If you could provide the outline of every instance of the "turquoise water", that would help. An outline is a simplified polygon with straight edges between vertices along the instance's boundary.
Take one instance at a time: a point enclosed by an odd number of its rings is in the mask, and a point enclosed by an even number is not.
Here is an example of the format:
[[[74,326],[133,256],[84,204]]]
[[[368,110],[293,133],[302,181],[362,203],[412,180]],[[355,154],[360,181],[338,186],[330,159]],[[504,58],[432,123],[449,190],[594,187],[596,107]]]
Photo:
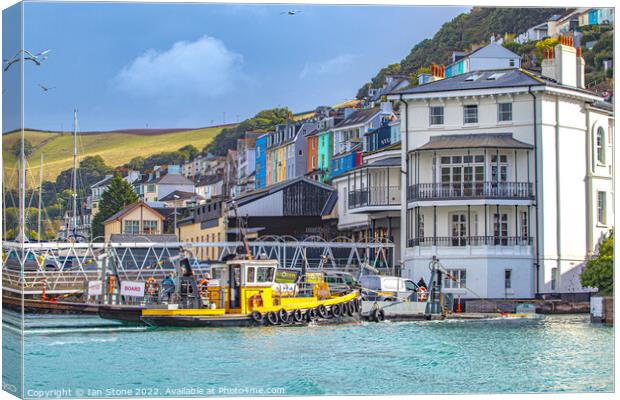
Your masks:
[[[109,321],[82,317],[27,317],[28,332],[24,337],[26,397],[54,397],[54,390],[71,389],[70,397],[215,395],[268,395],[464,393],[559,392],[613,391],[613,328],[589,324],[587,316],[545,316],[537,320],[507,320],[368,323],[334,326],[288,327],[281,328],[157,329],[106,327]],[[77,323],[91,327],[71,328]]]

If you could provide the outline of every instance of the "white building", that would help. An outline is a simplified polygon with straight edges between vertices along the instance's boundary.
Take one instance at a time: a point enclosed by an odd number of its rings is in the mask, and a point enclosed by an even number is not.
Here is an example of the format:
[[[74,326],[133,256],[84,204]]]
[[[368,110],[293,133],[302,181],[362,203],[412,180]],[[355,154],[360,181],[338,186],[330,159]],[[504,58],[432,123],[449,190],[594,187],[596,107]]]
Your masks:
[[[395,246],[395,254],[385,254],[387,260],[394,261],[395,266],[400,266],[401,244],[401,182],[400,173],[401,157],[400,142],[364,156],[364,164],[335,177],[332,181],[332,185],[336,188],[338,195],[337,209],[338,219],[338,230],[347,232],[349,237],[358,241],[393,242]],[[378,261],[383,258],[377,257]]]
[[[582,293],[590,290],[580,286],[579,276],[587,258],[596,251],[597,244],[613,224],[613,114],[608,103],[584,88],[584,61],[566,39],[543,60],[543,78],[520,69],[478,71],[455,76],[391,94],[389,99],[401,102],[401,115],[403,187],[401,219],[406,227],[401,238],[403,275],[412,279],[429,278],[428,263],[434,255],[460,282],[445,280],[446,291],[462,298],[531,298],[539,294]]]
[[[473,71],[490,69],[511,68],[516,68],[520,67],[521,57],[494,41],[485,46],[472,51],[464,55],[453,55],[453,62],[445,67],[445,76],[446,78]]]
[[[522,33],[516,37],[515,42],[522,44],[531,41],[537,41],[541,40],[546,37],[549,36],[548,23],[547,21],[544,22],[529,28],[523,33]]]
[[[107,190],[114,175],[112,174],[107,174],[103,179],[97,182],[91,186],[91,194],[88,199],[88,207],[91,211],[90,213],[92,217],[98,213],[99,209],[99,204],[101,200],[103,193]],[[124,180],[130,184],[132,184],[138,180],[141,176],[138,171],[128,170],[119,170]]]

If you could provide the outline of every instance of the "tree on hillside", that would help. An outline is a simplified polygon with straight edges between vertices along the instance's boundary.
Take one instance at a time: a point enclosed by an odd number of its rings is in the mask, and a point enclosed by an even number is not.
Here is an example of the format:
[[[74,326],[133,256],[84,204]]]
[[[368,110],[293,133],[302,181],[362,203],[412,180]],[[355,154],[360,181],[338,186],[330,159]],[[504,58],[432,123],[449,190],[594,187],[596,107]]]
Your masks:
[[[409,54],[400,63],[399,73],[409,75],[421,67],[428,67],[431,63],[444,64],[451,62],[451,53],[456,50],[470,51],[473,45],[487,43],[492,35],[503,35],[507,33],[520,34],[533,25],[546,21],[553,14],[562,14],[567,10],[555,8],[510,8],[506,7],[488,8],[475,7],[468,13],[463,13],[443,25],[431,39],[425,39],[414,46]],[[391,65],[379,71],[373,79],[358,91],[357,98],[366,97],[368,87],[379,88],[383,83],[383,77]]]
[[[597,288],[600,294],[605,295],[613,295],[613,285],[614,243],[614,234],[612,229],[606,238],[599,244],[598,255],[594,258],[588,261],[586,266],[582,272],[580,278],[582,286]]]
[[[203,148],[203,154],[211,153],[215,155],[225,155],[227,150],[235,148],[237,140],[247,131],[258,130],[270,130],[274,129],[275,125],[284,123],[288,120],[292,118],[292,113],[286,108],[273,108],[275,109],[264,110],[259,112],[252,118],[244,120],[235,127],[225,128],[217,135],[213,141]]]
[[[127,181],[123,180],[120,174],[117,172],[110,182],[108,189],[103,193],[98,212],[93,219],[92,224],[92,237],[103,236],[104,232],[103,222],[110,217],[127,206],[136,202],[140,199],[138,196],[133,190],[133,188]]]
[[[106,165],[102,157],[98,155],[94,156],[88,156],[81,160],[78,167],[79,191],[82,193],[90,189],[90,186],[102,179],[113,170],[112,168]],[[71,168],[61,172],[56,179],[56,190],[61,191],[72,187],[73,169]]]
[[[127,163],[123,166],[125,167],[132,170],[139,171],[143,170],[145,161],[145,158],[141,156],[137,156],[133,158]]]
[[[16,158],[21,156],[21,152],[22,140],[23,140],[24,146],[24,154],[27,159],[33,152],[33,147],[31,143],[26,139],[22,139],[21,138],[12,144],[11,149],[13,156],[14,154]]]
[[[182,147],[178,149],[179,152],[184,154],[185,155],[186,161],[190,161],[197,157],[200,153],[200,151],[193,145],[189,144]]]

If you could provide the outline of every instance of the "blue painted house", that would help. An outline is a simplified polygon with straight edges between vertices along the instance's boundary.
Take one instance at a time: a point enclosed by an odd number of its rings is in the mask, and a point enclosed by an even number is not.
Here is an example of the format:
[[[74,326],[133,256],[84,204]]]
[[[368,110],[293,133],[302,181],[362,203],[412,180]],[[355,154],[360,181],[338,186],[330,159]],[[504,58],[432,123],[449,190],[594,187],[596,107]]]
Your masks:
[[[258,189],[266,187],[266,177],[267,161],[266,156],[267,144],[267,140],[268,134],[264,134],[256,139],[256,178],[255,176],[256,188]]]

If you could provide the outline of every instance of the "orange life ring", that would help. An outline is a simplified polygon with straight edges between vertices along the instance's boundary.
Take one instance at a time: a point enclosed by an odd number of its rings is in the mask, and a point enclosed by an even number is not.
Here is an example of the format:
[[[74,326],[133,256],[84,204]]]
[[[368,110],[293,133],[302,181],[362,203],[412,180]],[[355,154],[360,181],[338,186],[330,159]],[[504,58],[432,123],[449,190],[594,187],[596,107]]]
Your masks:
[[[425,301],[427,298],[428,293],[427,289],[423,287],[419,287],[417,292],[418,300],[419,301]]]
[[[203,279],[199,282],[198,287],[198,288],[200,295],[204,297],[206,295],[208,286],[208,281],[207,279]]]
[[[158,286],[157,282],[153,277],[149,277],[146,282],[145,289],[146,289],[146,293],[150,295],[156,295],[158,291]]]
[[[249,298],[250,302],[250,308],[262,307],[263,305],[263,299],[261,294],[259,293],[257,293]]]

